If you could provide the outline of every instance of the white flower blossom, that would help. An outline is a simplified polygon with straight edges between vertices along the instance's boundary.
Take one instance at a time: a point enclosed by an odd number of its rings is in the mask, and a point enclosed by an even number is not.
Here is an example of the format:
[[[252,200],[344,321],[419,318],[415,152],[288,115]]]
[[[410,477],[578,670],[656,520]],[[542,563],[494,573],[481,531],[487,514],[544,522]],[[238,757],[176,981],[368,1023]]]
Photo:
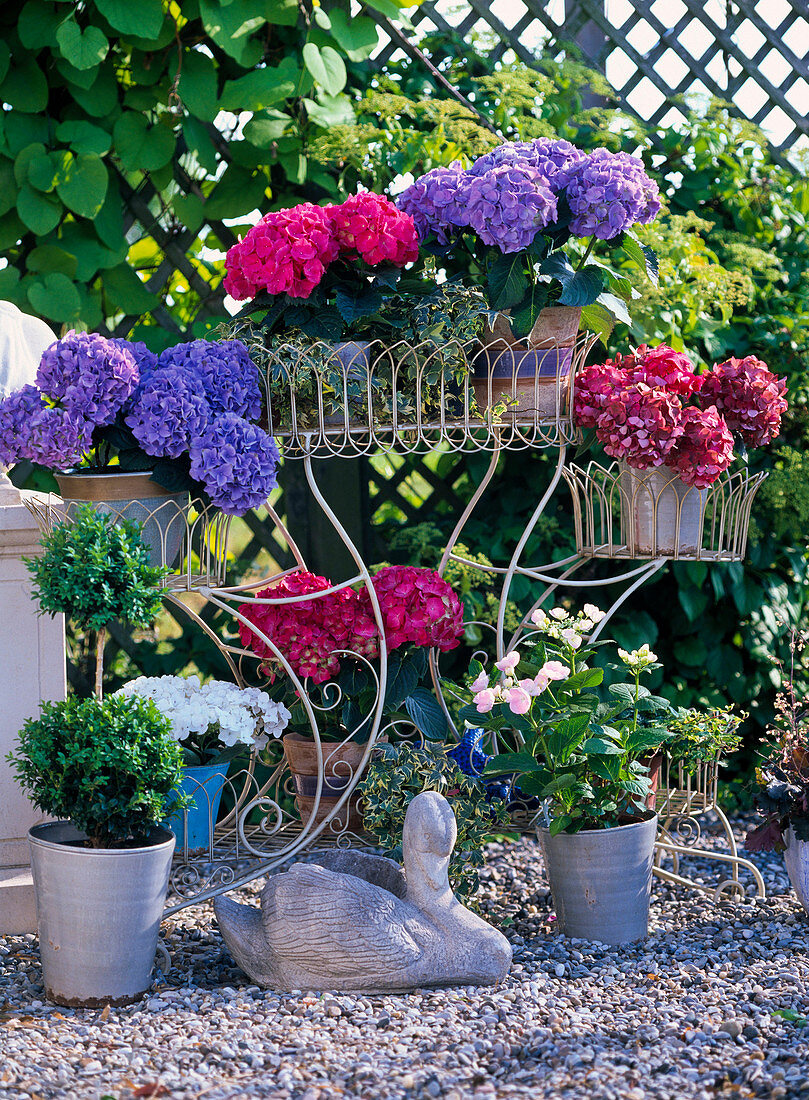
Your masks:
[[[595,623],[601,622],[604,618],[606,613],[593,604],[585,603],[583,611],[585,616]]]
[[[227,747],[241,743],[260,751],[266,746],[270,736],[280,737],[291,718],[290,712],[283,704],[271,699],[259,688],[241,688],[230,682],[212,681],[202,686],[198,677],[164,676],[160,677],[140,677],[124,685],[116,694],[139,696],[152,699],[157,707],[170,722],[172,735],[177,742],[184,742],[193,735],[215,734],[219,742]]]

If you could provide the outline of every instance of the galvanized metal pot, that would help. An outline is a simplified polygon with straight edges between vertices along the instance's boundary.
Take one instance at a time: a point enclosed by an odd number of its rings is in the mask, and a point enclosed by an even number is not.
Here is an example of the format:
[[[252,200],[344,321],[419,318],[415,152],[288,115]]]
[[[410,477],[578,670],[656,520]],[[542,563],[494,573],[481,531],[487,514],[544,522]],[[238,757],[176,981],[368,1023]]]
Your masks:
[[[83,1006],[129,1003],[141,997],[149,987],[175,843],[174,834],[160,826],[152,830],[148,846],[126,849],[94,849],[72,846],[86,836],[67,821],[37,825],[29,831],[41,958],[47,998],[61,1005]]]
[[[68,517],[79,502],[92,501],[98,510],[111,514],[117,519],[125,518],[143,523],[142,539],[149,551],[150,563],[154,566],[174,566],[186,536],[190,496],[188,491],[170,492],[151,479],[150,472],[132,472],[107,469],[101,472],[89,472],[81,471],[55,474]]]
[[[802,906],[809,914],[809,841],[803,841],[798,839],[795,834],[794,829],[790,826],[787,836],[787,847],[784,853],[784,857],[787,870],[792,886]]]
[[[559,930],[568,936],[611,944],[627,943],[643,939],[647,936],[652,867],[658,819],[655,815],[647,820],[602,830],[584,830],[575,834],[560,833],[553,837],[545,827],[537,830],[557,916]]]
[[[624,539],[631,553],[647,556],[693,554],[703,547],[703,530],[709,490],[700,490],[686,484],[668,467],[660,467],[643,470],[635,469],[622,460],[619,464],[620,472],[621,504]]]

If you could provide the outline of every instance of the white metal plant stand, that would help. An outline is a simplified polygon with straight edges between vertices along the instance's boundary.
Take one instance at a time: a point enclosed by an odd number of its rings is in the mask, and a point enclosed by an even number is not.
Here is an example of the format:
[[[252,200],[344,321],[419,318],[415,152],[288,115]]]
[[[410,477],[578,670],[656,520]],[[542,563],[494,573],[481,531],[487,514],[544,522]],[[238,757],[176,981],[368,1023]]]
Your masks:
[[[494,368],[473,380],[479,346],[453,342],[385,347],[352,343],[350,356],[323,344],[306,353],[294,348],[267,350],[261,365],[269,424],[283,446],[284,461],[301,461],[310,492],[344,543],[356,567],[354,575],[324,592],[285,598],[256,594],[290,573],[306,570],[306,562],[279,515],[267,509],[297,563],[290,570],[241,585],[226,584],[228,520],[196,502],[170,519],[185,526],[181,549],[168,564],[174,569],[164,583],[164,595],[219,647],[237,684],[261,683],[260,660],[234,636],[220,637],[184,599],[190,591],[227,614],[235,625],[247,623],[300,696],[318,752],[319,767],[311,814],[305,821],[294,811],[294,789],[280,743],[275,742],[225,781],[225,808],[211,827],[211,842],[205,850],[177,850],[167,915],[253,880],[293,858],[326,845],[364,843],[346,827],[344,811],[379,739],[384,736],[383,709],[388,673],[383,620],[368,566],[318,487],[311,460],[393,452],[399,454],[423,453],[440,445],[451,450],[490,452],[489,466],[453,531],[438,567],[442,575],[452,560],[488,572],[501,584],[497,624],[480,624],[491,631],[498,658],[530,633],[530,611],[516,631],[506,631],[507,602],[515,577],[529,577],[538,586],[531,612],[555,592],[605,588],[615,596],[593,636],[600,634],[621,605],[671,559],[738,560],[744,555],[750,506],[761,479],[735,474],[700,502],[698,535],[692,548],[643,548],[627,526],[633,510],[619,475],[592,464],[585,470],[566,464],[568,446],[580,438],[571,416],[574,379],[596,337],[582,333],[572,348],[550,348],[556,372],[524,381],[516,363],[510,387],[494,377]],[[326,765],[337,746],[320,735],[342,700],[337,686],[320,706],[269,637],[239,609],[243,604],[292,604],[358,585],[365,587],[380,636],[378,671],[360,654],[346,654],[369,669],[376,686],[370,733],[357,766],[348,765],[337,797],[326,802]],[[482,505],[502,454],[532,448],[556,449],[555,468],[506,567],[483,567],[456,552],[470,518]],[[695,851],[685,840],[699,835],[695,815],[710,811],[718,814],[727,838],[728,854],[702,850],[699,855],[729,865],[731,875],[710,891],[718,894],[740,892],[739,868],[751,872],[760,895],[765,889],[756,868],[738,856],[731,828],[716,805],[716,766],[706,777],[667,776],[657,798],[662,822],[655,871],[672,882],[709,889],[681,874],[680,859]],[[563,477],[573,494],[577,552],[561,561],[536,565],[524,560],[529,539]],[[44,529],[65,518],[65,505],[55,497],[34,509]],[[582,578],[579,571],[602,557],[619,562],[618,571]],[[514,825],[531,829],[538,810],[529,806],[515,809]],[[430,656],[433,681],[450,723],[453,717],[441,694],[436,653]],[[658,538],[658,497],[651,505],[654,540]],[[397,734],[418,737],[418,730],[397,728]],[[340,745],[350,743],[352,731],[342,731]],[[682,531],[679,511],[675,518],[675,536]]]

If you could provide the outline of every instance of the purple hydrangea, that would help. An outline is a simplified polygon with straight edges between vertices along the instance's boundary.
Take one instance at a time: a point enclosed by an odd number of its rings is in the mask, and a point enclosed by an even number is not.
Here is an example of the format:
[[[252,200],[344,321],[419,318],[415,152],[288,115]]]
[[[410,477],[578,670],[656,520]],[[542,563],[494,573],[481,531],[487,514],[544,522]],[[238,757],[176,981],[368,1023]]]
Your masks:
[[[0,467],[8,467],[27,457],[25,453],[28,435],[28,425],[44,406],[38,387],[31,385],[26,385],[21,389],[10,394],[0,402]]]
[[[118,347],[113,341],[93,333],[77,333],[72,331],[46,349],[42,356],[36,378],[37,385],[46,396],[58,401],[76,418],[99,426],[111,424],[139,381],[139,373],[135,359],[128,350]]]
[[[555,221],[557,216],[556,198],[539,172],[530,166],[518,164],[510,165],[505,164],[471,178],[465,197],[468,224],[486,244],[498,247],[502,253],[513,253],[528,247],[540,229]]]
[[[504,143],[476,160],[469,169],[469,175],[483,175],[491,169],[505,165],[524,164],[536,169],[545,179],[550,190],[557,194],[566,187],[576,166],[587,158],[587,154],[569,142],[562,139],[538,138],[533,141]]]
[[[63,408],[43,405],[27,425],[27,439],[22,457],[45,467],[66,471],[79,463],[85,453],[92,446],[92,433],[94,425]]]
[[[428,171],[397,197],[396,204],[399,209],[413,217],[419,239],[424,240],[432,231],[440,243],[446,246],[457,228],[468,224],[466,215],[465,192],[470,180],[469,175],[462,170],[458,161],[447,167],[438,167]]]
[[[227,514],[240,515],[265,503],[271,491],[277,484],[276,473],[279,453],[273,438],[264,430],[231,412],[227,412],[211,421],[204,433],[192,440],[190,448],[190,475],[202,482],[213,504]]]
[[[136,392],[125,420],[143,450],[151,456],[177,458],[188,450],[190,442],[205,431],[213,414],[208,403],[195,387],[193,378],[179,367],[166,367],[148,375]]]
[[[570,224],[571,233],[580,237],[594,236],[606,240],[614,238],[637,223],[645,224],[654,220],[660,208],[658,186],[648,176],[640,159],[625,153],[615,153],[599,148],[574,169],[567,191],[567,197],[573,217]]]
[[[175,367],[198,378],[214,416],[228,412],[253,420],[261,415],[262,405],[258,371],[242,341],[230,340],[217,343],[199,339],[165,350],[158,359],[158,368]]]
[[[149,349],[146,344],[140,341],[132,341],[116,338],[110,341],[121,349],[128,351],[133,357],[138,367],[141,380],[148,374],[157,368],[158,356]]]

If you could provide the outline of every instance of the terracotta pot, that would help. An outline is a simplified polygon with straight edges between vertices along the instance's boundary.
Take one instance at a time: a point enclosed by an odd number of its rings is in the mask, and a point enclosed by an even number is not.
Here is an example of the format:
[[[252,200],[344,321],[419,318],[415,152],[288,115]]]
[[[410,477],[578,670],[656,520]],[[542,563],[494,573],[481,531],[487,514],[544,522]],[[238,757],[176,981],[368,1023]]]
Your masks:
[[[639,762],[649,770],[649,779],[651,783],[651,789],[646,801],[646,805],[648,809],[654,812],[656,808],[656,795],[658,790],[663,758],[663,753],[661,749],[653,754],[648,754],[640,758]]]
[[[478,405],[484,412],[492,405],[504,399],[509,403],[508,411],[503,414],[503,419],[526,416],[553,419],[566,414],[569,406],[570,376],[574,345],[580,322],[581,309],[570,307],[549,307],[541,311],[525,342],[515,340],[507,314],[500,314],[491,326],[487,325],[481,339],[482,347],[472,362],[472,383]]]
[[[318,768],[318,750],[315,740],[295,733],[288,733],[283,738],[284,754],[294,781],[296,806],[304,824],[308,823],[314,812],[314,823],[319,826],[333,810],[346,787],[360,768],[368,744],[321,742],[324,776],[320,801],[315,812]],[[362,814],[359,809],[358,798],[351,796],[332,819],[322,835],[327,836],[346,831],[361,832],[363,828]]]

